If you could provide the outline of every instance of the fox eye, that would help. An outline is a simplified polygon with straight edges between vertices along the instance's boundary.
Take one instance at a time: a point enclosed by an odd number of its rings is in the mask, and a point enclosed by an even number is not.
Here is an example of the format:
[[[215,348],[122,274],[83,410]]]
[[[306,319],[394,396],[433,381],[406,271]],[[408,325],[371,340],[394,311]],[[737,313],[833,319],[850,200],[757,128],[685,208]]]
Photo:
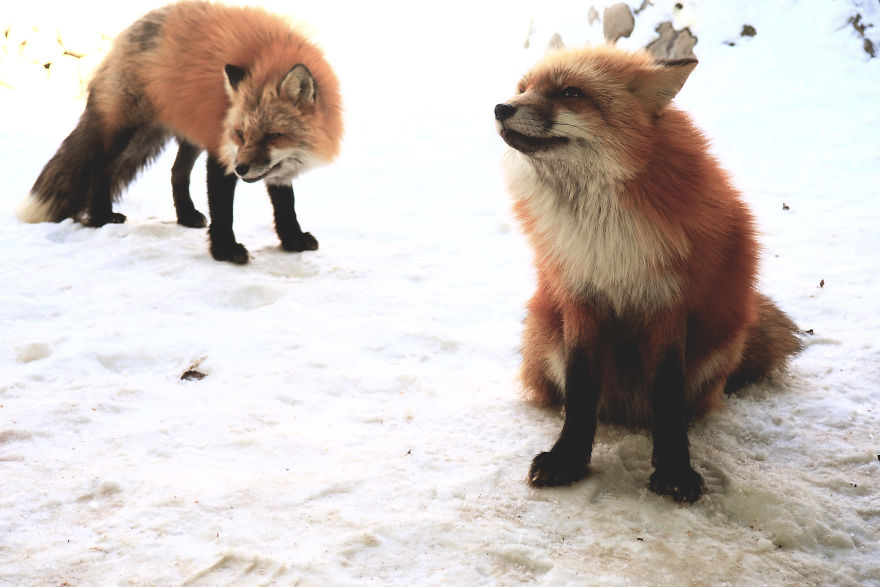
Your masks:
[[[280,139],[283,135],[280,133],[276,133],[272,132],[274,133],[269,133],[266,135],[266,139],[271,141],[272,140]]]
[[[244,140],[244,136],[243,133],[241,129],[236,129],[235,132],[238,139],[242,141]]]
[[[584,96],[582,91],[577,88],[573,87],[568,87],[562,91],[560,95],[564,98],[581,98]]]

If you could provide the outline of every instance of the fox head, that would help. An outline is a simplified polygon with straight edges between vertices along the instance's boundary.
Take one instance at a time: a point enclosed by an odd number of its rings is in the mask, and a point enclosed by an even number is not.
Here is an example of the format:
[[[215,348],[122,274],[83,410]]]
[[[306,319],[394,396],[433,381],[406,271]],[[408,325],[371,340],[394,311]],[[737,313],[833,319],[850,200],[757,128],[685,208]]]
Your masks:
[[[678,92],[697,63],[695,59],[672,61],[656,61],[646,53],[630,53],[604,45],[584,49],[562,50],[549,55],[522,78],[513,97],[495,107],[496,127],[502,139],[534,165],[549,164],[559,171],[566,167],[581,176],[586,174],[613,179],[624,179],[637,171],[651,146],[652,125]]]
[[[283,76],[261,83],[245,69],[235,65],[225,65],[225,84],[230,103],[224,131],[225,161],[230,170],[247,183],[264,180],[268,183],[285,183],[305,170],[331,160],[334,154],[322,148],[329,140],[322,136],[322,110],[319,104],[321,98],[316,80],[305,65],[297,64]]]

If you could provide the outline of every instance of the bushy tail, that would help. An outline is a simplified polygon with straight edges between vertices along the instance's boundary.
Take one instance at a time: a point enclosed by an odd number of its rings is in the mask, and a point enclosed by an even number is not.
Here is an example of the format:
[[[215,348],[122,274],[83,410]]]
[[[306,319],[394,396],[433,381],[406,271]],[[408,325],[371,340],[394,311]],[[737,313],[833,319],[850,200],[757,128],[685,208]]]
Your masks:
[[[91,97],[78,124],[40,173],[28,197],[17,208],[18,217],[25,222],[60,221],[66,218],[74,218],[92,226],[100,226],[108,222],[124,221],[124,216],[112,212],[112,203],[143,167],[158,156],[169,137],[168,131],[159,125],[141,122],[114,129],[104,128],[101,116],[92,104]]]
[[[803,348],[800,332],[795,323],[766,296],[759,295],[759,318],[751,327],[748,335],[740,364],[729,377],[725,389],[727,393],[731,393],[744,386],[767,377],[782,368],[790,356],[799,353]]]
[[[98,171],[103,144],[99,126],[95,122],[91,113],[87,109],[81,117],[77,126],[63,142],[57,151],[40,173],[28,197],[18,205],[16,213],[22,221],[31,223],[47,221],[58,222],[66,218],[76,218],[85,211],[94,181],[94,176]]]

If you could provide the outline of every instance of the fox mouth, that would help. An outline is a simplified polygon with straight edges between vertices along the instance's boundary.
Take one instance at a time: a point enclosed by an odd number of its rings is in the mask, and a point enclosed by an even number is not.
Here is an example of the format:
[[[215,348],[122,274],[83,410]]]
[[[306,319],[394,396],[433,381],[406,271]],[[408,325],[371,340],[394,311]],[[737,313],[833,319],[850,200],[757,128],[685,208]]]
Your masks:
[[[248,177],[240,176],[241,180],[247,183],[255,183],[266,178],[279,168],[283,162],[280,162],[275,165],[271,167],[263,173],[257,176],[252,177]]]
[[[511,147],[523,153],[529,154],[549,150],[567,143],[569,139],[565,137],[538,137],[526,135],[506,128],[499,129],[500,137]]]

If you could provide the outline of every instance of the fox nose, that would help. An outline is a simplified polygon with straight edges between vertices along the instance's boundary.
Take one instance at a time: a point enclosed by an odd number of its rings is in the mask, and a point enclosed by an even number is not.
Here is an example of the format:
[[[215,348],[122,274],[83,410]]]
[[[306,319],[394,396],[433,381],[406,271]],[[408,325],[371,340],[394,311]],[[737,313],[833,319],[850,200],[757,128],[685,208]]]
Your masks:
[[[249,165],[247,164],[242,163],[235,166],[235,173],[240,176],[243,176],[247,174],[249,170]]]
[[[516,111],[516,107],[505,103],[497,104],[494,110],[496,120],[502,121],[507,119],[511,117]]]

